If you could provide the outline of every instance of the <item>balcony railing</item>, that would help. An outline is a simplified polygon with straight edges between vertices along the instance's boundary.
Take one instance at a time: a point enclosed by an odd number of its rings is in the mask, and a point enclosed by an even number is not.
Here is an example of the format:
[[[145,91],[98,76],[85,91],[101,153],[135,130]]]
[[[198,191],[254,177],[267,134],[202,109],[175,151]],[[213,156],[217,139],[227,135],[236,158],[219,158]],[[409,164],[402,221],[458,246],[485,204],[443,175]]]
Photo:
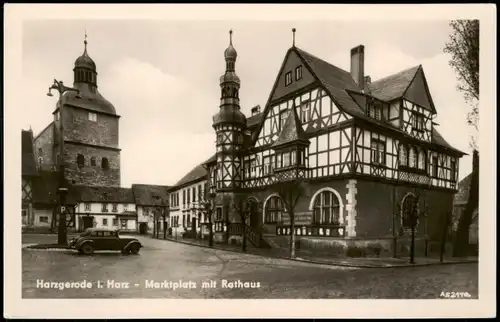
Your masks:
[[[326,237],[345,237],[345,226],[341,225],[327,225],[323,226],[315,225],[295,225],[295,236],[303,236]],[[291,235],[291,230],[290,225],[276,225],[276,235]]]

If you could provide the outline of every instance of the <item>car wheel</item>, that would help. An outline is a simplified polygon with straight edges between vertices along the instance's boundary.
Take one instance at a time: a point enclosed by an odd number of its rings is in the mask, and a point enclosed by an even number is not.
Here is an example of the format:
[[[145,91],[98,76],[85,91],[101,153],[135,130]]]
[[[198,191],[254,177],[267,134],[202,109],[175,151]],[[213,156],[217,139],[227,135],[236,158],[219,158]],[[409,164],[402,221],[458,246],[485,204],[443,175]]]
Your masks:
[[[91,254],[95,251],[94,250],[93,246],[89,244],[84,244],[86,245],[83,245],[81,249],[84,254]]]
[[[141,248],[137,245],[132,245],[130,248],[130,253],[133,254],[138,254],[140,249]]]
[[[129,250],[128,249],[124,249],[120,252],[123,254],[128,254],[129,252]]]
[[[83,250],[82,249],[78,249],[78,253],[82,254],[83,252]]]

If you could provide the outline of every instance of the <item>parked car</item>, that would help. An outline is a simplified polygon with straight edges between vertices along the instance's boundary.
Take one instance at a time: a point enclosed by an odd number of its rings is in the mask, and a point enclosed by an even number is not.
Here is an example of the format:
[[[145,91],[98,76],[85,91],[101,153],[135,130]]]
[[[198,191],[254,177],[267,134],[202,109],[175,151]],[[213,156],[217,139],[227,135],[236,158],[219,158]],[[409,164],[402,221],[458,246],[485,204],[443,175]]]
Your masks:
[[[80,235],[72,239],[69,243],[69,249],[75,249],[80,253],[87,254],[91,254],[95,251],[104,250],[113,250],[120,251],[125,254],[131,253],[132,254],[138,254],[140,249],[142,246],[140,242],[135,238],[128,236],[120,235],[119,230],[106,228],[88,228]]]

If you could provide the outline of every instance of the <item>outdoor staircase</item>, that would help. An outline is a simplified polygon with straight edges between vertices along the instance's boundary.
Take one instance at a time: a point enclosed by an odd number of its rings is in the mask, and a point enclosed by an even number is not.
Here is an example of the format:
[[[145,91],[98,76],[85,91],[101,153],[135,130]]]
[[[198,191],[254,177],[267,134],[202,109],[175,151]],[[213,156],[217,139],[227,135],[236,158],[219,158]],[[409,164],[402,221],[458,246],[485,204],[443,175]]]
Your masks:
[[[263,234],[259,231],[253,228],[247,224],[239,223],[232,223],[228,225],[228,231],[229,235],[235,235],[242,236],[244,229],[247,240],[254,246],[258,248],[271,248],[272,246],[264,239]]]

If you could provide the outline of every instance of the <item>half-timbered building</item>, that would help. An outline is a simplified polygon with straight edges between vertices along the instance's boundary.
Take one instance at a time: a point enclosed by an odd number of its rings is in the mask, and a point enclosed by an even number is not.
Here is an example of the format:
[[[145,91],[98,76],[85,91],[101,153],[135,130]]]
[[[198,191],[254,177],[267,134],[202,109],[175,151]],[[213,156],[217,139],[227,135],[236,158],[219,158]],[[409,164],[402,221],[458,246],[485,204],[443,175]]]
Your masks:
[[[224,53],[226,71],[220,79],[221,95],[220,110],[212,117],[216,138],[215,155],[205,163],[208,173],[209,189],[215,193],[215,202],[224,226],[215,233],[218,240],[228,240],[240,218],[232,205],[241,197],[257,201],[260,206],[252,213],[247,232],[258,236],[254,241],[265,240],[270,244],[290,234],[290,221],[283,203],[275,191],[275,184],[289,180],[302,181],[306,188],[294,209],[296,234],[303,244],[374,240],[388,246],[395,236],[405,238],[409,226],[408,213],[416,208],[420,219],[416,230],[419,236],[427,238],[431,236],[443,215],[452,209],[453,198],[457,185],[459,158],[465,154],[451,146],[439,133],[435,120],[439,108],[434,105],[422,65],[412,67],[395,74],[373,81],[365,73],[363,44],[351,49],[351,67],[349,72],[335,66],[293,45],[286,53],[264,109],[254,108],[249,119],[241,111],[239,103],[239,90],[242,83],[236,73],[237,51],[231,43]]]

